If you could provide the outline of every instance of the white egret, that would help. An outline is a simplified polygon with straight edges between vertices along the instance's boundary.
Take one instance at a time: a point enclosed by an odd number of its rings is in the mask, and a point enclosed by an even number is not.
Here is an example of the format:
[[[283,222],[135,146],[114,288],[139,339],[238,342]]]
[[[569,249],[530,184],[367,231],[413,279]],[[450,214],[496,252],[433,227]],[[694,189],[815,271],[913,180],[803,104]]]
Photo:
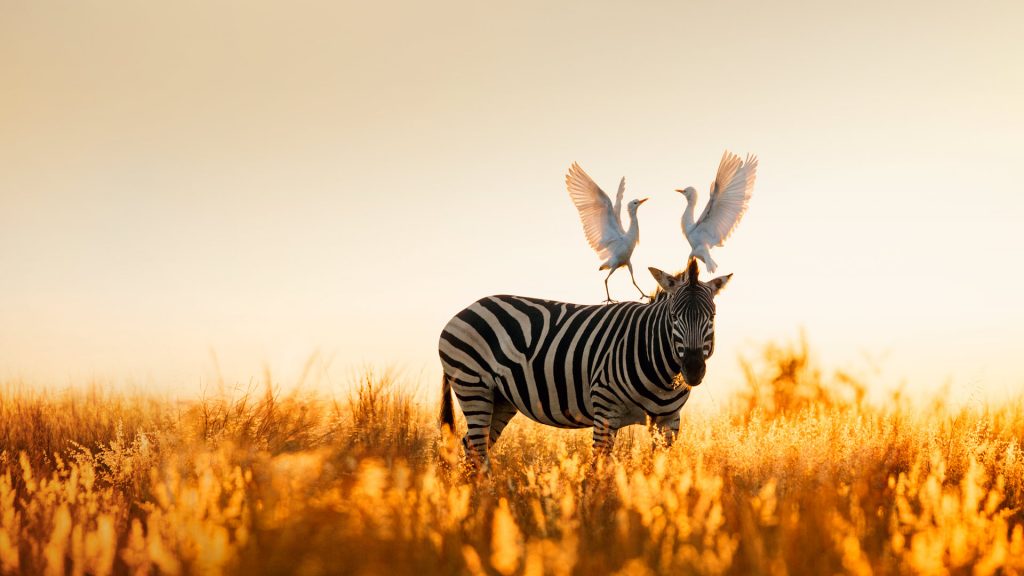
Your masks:
[[[637,218],[637,208],[648,199],[633,199],[627,204],[627,212],[630,220],[628,229],[624,230],[620,221],[621,203],[625,186],[625,177],[620,182],[614,205],[608,197],[576,162],[572,164],[566,177],[567,190],[579,213],[587,240],[590,245],[604,261],[598,270],[610,269],[608,275],[605,279],[606,302],[612,302],[608,288],[608,279],[619,267],[626,266],[630,273],[633,284],[640,292],[642,298],[647,296],[636,283],[630,259],[633,251],[639,240],[639,230]]]
[[[756,156],[748,155],[744,163],[739,156],[726,151],[723,156],[715,180],[712,184],[710,197],[699,219],[695,223],[694,216],[697,192],[692,186],[678,191],[686,197],[687,204],[682,217],[682,230],[691,247],[690,257],[696,257],[703,261],[710,272],[715,272],[717,266],[710,256],[710,247],[722,246],[735,229],[747,209],[754,185],[758,161]]]

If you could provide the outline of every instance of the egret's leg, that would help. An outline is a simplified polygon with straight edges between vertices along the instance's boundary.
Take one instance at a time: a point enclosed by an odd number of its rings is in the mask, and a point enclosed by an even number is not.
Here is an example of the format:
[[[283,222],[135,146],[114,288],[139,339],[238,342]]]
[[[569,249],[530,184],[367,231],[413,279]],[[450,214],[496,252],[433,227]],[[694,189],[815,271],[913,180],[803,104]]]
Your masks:
[[[604,282],[605,287],[606,291],[606,298],[605,303],[610,303],[614,302],[610,297],[608,285],[608,281],[616,269],[617,268],[612,268],[609,273]]]
[[[637,288],[641,295],[641,299],[649,297],[637,284],[633,273],[633,269],[631,263],[627,263],[627,265],[631,278],[633,285]]]

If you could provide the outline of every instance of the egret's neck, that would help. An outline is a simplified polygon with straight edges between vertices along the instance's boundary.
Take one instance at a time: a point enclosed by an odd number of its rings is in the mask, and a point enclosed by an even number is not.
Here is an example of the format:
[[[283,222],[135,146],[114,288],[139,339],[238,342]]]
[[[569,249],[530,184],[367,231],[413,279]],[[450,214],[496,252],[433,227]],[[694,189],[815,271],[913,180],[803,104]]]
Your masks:
[[[686,197],[687,205],[684,211],[682,219],[682,226],[684,234],[688,237],[694,226],[694,215],[696,200],[695,194],[688,197]]]
[[[628,212],[629,226],[626,232],[626,237],[634,244],[639,242],[639,227],[635,209]]]

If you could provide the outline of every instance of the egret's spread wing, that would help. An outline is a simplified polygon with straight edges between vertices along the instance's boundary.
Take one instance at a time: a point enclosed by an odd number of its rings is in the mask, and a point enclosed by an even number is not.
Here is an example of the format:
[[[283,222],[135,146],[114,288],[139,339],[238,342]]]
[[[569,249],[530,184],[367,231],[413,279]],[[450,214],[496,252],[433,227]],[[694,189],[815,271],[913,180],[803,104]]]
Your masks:
[[[623,177],[620,181],[613,208],[613,212],[615,220],[621,224],[621,208],[625,187],[625,178]]]
[[[715,180],[711,183],[711,187],[709,199],[700,215],[695,223],[695,227],[707,219],[712,210],[718,192],[731,180],[742,163],[739,157],[726,151],[723,155]]]
[[[588,244],[604,259],[610,255],[609,246],[623,238],[624,232],[618,219],[613,213],[613,206],[609,198],[583,170],[578,164],[574,162],[566,177],[567,188],[571,198],[579,212]]]
[[[749,155],[744,163],[739,157],[726,151],[723,157],[716,178],[713,184],[709,200],[695,226],[695,230],[706,238],[710,246],[721,246],[734,230],[747,209],[756,177],[757,157]]]

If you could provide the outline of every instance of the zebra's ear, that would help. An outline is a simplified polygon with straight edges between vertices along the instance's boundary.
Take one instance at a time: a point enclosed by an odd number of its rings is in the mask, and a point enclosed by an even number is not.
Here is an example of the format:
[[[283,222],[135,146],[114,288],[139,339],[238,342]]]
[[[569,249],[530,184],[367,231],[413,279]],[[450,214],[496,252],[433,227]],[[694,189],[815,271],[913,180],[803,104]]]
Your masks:
[[[654,267],[649,267],[650,272],[656,281],[663,290],[671,294],[676,292],[683,282],[681,275],[679,277],[674,276]]]
[[[711,280],[706,283],[712,292],[712,296],[715,296],[730,280],[733,274],[728,274],[728,275],[715,278]]]

